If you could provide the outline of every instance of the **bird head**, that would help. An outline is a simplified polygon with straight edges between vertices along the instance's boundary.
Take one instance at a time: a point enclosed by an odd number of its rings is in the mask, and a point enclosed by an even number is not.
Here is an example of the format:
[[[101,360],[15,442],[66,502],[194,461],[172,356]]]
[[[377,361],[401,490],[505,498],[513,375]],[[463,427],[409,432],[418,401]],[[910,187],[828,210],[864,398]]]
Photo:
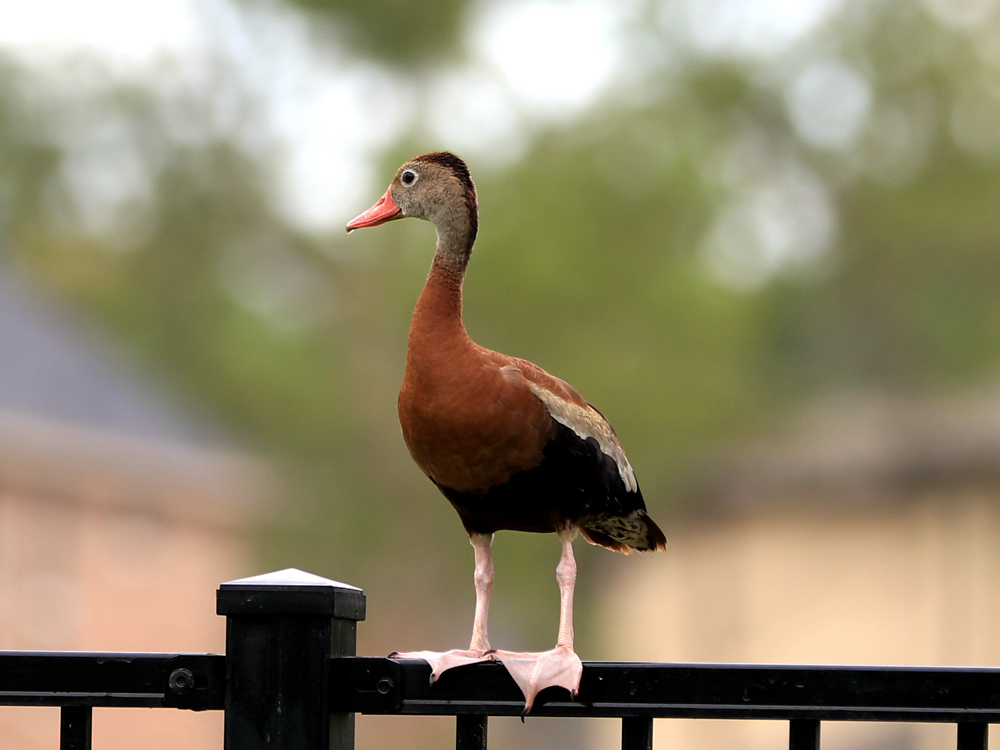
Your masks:
[[[410,159],[399,168],[384,195],[374,205],[347,224],[347,230],[376,226],[399,218],[414,217],[430,221],[437,227],[439,234],[468,234],[470,250],[478,229],[478,211],[476,191],[467,166],[463,160],[449,152],[434,152]]]

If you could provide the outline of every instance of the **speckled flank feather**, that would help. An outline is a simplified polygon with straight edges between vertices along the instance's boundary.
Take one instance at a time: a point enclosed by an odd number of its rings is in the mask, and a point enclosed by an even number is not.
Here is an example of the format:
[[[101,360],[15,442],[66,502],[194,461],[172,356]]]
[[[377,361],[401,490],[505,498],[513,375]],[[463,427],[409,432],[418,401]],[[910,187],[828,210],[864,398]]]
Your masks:
[[[599,515],[589,519],[579,527],[585,539],[592,544],[603,546],[628,555],[634,550],[641,551],[653,551],[665,549],[666,539],[662,532],[648,516],[645,511],[640,509],[632,512],[625,516],[608,514]]]

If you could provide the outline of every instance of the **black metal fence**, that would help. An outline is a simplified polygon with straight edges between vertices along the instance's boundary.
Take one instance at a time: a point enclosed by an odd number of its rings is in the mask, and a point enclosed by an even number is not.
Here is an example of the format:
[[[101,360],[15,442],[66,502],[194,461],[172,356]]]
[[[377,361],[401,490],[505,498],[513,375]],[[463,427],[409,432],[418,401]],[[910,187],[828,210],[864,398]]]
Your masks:
[[[356,624],[366,616],[362,590],[295,571],[285,572],[223,584],[218,591],[217,612],[227,617],[226,654],[0,652],[0,705],[61,706],[61,750],[90,750],[92,709],[96,707],[150,707],[225,711],[225,749],[290,748],[296,750],[344,750],[354,747],[354,714],[455,715],[457,750],[486,750],[488,716],[519,716],[524,698],[501,664],[481,664],[450,671],[431,686],[427,663],[356,656]],[[1000,669],[621,663],[585,663],[580,693],[574,702],[554,688],[550,701],[543,692],[531,715],[622,718],[622,750],[651,749],[654,718],[776,719],[789,721],[789,750],[818,750],[822,721],[946,722],[956,724],[957,750],[986,750],[989,724],[1000,722]]]

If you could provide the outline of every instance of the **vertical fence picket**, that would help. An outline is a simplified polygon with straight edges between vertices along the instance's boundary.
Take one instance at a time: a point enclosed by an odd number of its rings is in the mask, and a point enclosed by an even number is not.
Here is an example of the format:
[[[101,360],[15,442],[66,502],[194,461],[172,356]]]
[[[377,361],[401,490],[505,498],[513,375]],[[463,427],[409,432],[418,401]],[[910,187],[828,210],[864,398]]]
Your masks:
[[[459,714],[456,718],[456,750],[487,750],[488,716],[479,714]]]
[[[355,655],[356,622],[365,618],[365,596],[360,589],[294,570],[288,570],[222,584],[218,590],[217,613],[227,616],[224,750],[266,750],[277,746],[301,750],[354,750],[354,713],[330,714],[329,657]]]
[[[622,750],[652,750],[653,732],[653,717],[622,717],[621,742]]]
[[[819,750],[820,746],[820,721],[812,719],[792,719],[789,723],[789,750]]]
[[[957,724],[957,746],[958,750],[987,750],[988,746],[988,733],[989,725],[985,723],[973,722],[961,722]]]
[[[60,744],[60,750],[91,750],[92,726],[92,708],[88,706],[62,706],[61,711]]]

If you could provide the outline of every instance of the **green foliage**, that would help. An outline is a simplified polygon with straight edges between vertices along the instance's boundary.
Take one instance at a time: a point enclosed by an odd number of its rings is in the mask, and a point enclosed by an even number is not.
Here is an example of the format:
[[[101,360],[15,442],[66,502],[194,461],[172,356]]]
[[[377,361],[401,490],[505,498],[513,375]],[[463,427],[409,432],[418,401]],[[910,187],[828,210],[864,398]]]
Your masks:
[[[1000,344],[991,332],[997,324],[996,283],[1000,276],[1000,261],[993,238],[1000,236],[1000,223],[993,207],[1000,198],[997,173],[956,154],[951,159],[934,164],[907,187],[890,190],[872,183],[861,184],[843,196],[843,223],[849,228],[841,247],[838,272],[823,285],[775,290],[772,294],[772,324],[780,333],[773,341],[785,351],[772,351],[774,366],[791,371],[814,387],[850,380],[919,389],[993,372],[1000,360]]]
[[[343,33],[337,35],[359,53],[366,54],[395,65],[408,66],[430,62],[455,52],[459,45],[461,25],[468,4],[463,0],[425,0],[418,2],[403,0],[288,0],[289,3],[343,28]]]

